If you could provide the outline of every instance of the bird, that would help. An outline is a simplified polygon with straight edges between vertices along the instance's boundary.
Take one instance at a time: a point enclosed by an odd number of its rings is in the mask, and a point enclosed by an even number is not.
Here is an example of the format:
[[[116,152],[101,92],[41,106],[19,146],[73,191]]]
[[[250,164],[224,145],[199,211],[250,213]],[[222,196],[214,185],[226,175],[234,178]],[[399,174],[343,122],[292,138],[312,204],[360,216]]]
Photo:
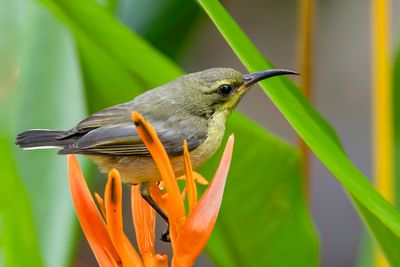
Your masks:
[[[221,144],[224,135],[226,122],[229,116],[241,99],[251,87],[259,81],[276,76],[299,73],[285,69],[269,69],[250,74],[244,74],[231,68],[213,68],[184,75],[166,84],[147,91],[128,102],[116,105],[97,112],[81,121],[74,127],[68,130],[56,130],[34,129],[17,134],[16,143],[22,149],[53,148],[59,148],[58,154],[83,154],[91,158],[101,171],[106,173],[114,168],[118,170],[124,183],[139,184],[141,194],[158,213],[168,222],[167,217],[150,196],[149,189],[149,183],[153,181],[160,181],[161,177],[148,150],[142,141],[131,119],[132,112],[136,111],[152,124],[171,161],[176,178],[184,174],[183,148],[183,141],[186,140],[194,170],[198,168],[206,162],[218,149]]]

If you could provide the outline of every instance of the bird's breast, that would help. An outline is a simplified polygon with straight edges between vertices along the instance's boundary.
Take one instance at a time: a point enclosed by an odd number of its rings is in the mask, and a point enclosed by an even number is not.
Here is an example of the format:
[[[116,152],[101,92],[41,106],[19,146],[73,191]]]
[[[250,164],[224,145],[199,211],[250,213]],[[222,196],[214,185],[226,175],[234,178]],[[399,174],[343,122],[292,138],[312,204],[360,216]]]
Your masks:
[[[160,174],[152,158],[151,157],[135,156],[114,156],[116,157],[92,155],[94,156],[90,156],[103,172],[109,172],[112,168],[116,168],[120,173],[123,182],[127,183],[136,184],[148,181],[156,181],[161,180]],[[201,166],[217,151],[221,144],[224,134],[227,114],[220,112],[213,115],[208,122],[208,129],[207,136],[204,142],[190,152],[191,162],[194,170]],[[178,156],[170,157],[171,163],[175,173],[177,178],[185,173],[183,155]]]
[[[224,135],[225,129],[225,125],[228,114],[225,114],[225,112],[220,112],[213,115],[209,121],[208,126],[208,131],[207,136],[204,142],[195,149],[190,152],[193,167],[196,169],[202,165],[212,156],[213,156],[220,146]]]

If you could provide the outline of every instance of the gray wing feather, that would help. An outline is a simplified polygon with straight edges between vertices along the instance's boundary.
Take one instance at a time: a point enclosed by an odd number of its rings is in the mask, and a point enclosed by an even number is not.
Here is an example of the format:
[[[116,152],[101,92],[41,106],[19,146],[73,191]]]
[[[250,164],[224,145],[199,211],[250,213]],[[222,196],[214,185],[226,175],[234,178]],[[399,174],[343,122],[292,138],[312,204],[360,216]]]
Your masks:
[[[129,122],[103,126],[92,130],[87,133],[70,145],[59,151],[60,154],[80,153],[85,154],[98,154],[120,156],[136,155],[141,156],[149,156],[150,154],[146,147],[142,142],[133,123]],[[188,120],[184,119],[177,120],[173,115],[168,120],[151,122],[157,133],[160,140],[164,146],[168,154],[172,156],[183,154],[183,139],[187,140],[189,150],[193,150],[201,144],[207,136],[207,121],[200,118]]]
[[[94,114],[79,122],[77,126],[68,131],[64,134],[59,136],[58,139],[64,139],[70,136],[78,134],[86,133],[94,129],[101,127],[105,125],[112,125],[116,123],[125,122],[129,122],[131,113],[133,109],[132,103],[128,102],[129,103],[124,103],[116,106],[105,109]]]
[[[207,119],[191,115],[186,112],[181,112],[179,107],[176,107],[174,115],[161,112],[153,113],[155,107],[168,110],[164,107],[174,105],[177,103],[165,100],[165,93],[159,88],[147,92],[137,97],[132,101],[109,108],[103,110],[96,113],[82,121],[75,127],[58,138],[65,139],[80,136],[73,142],[58,152],[61,154],[69,154],[73,153],[113,155],[118,156],[137,155],[150,156],[149,152],[141,140],[131,119],[132,110],[135,110],[142,114],[152,125],[155,129],[161,142],[169,155],[181,155],[183,152],[183,140],[187,139],[189,151],[199,146],[207,137]]]

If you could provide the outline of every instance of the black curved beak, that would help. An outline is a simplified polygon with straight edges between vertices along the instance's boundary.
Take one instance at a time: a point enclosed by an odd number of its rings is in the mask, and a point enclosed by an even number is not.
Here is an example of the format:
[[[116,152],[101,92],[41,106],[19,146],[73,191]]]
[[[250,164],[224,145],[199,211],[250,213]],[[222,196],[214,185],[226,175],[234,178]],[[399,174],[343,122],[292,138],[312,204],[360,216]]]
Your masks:
[[[243,75],[244,83],[244,88],[248,88],[252,85],[260,81],[271,77],[283,75],[299,75],[297,72],[285,69],[272,69],[268,70],[265,70],[258,72],[250,74],[245,74]]]

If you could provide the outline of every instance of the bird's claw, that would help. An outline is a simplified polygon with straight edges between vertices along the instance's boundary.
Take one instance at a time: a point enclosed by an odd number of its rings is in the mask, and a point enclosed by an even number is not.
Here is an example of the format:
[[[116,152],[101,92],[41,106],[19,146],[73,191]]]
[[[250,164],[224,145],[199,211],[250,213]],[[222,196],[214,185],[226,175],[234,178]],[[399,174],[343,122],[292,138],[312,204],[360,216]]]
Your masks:
[[[168,225],[167,229],[164,230],[161,235],[160,240],[164,242],[170,243],[171,242],[170,235],[169,227]]]

